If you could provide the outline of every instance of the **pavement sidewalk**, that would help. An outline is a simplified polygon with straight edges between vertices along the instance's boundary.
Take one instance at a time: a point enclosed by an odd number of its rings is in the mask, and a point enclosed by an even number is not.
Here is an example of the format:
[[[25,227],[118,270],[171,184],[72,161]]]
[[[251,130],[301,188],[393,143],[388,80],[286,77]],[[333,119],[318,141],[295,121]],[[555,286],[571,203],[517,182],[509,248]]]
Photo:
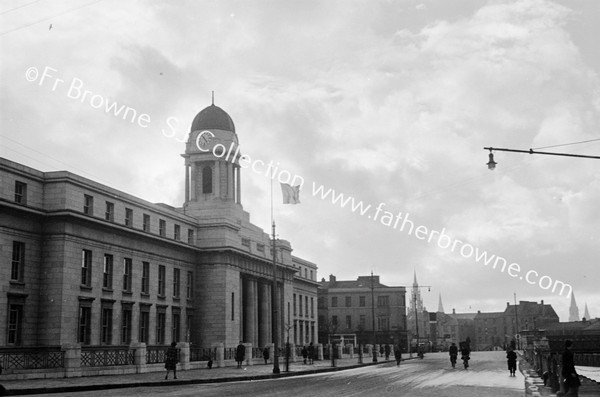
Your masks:
[[[165,372],[152,372],[140,374],[111,375],[86,377],[19,380],[0,380],[0,384],[6,389],[5,395],[51,394],[95,390],[148,386],[159,386],[183,384],[199,384],[276,378],[281,377],[303,375],[314,373],[336,371],[364,366],[384,364],[395,365],[394,359],[386,360],[381,358],[374,364],[371,357],[364,357],[362,365],[358,362],[358,358],[337,359],[335,368],[329,360],[315,361],[313,365],[306,365],[301,362],[290,363],[288,372],[285,365],[285,361],[280,361],[280,374],[273,374],[273,364],[256,364],[239,369],[234,366],[210,369],[206,368],[182,371],[177,372],[178,379],[173,379],[171,372],[169,380],[164,380]]]

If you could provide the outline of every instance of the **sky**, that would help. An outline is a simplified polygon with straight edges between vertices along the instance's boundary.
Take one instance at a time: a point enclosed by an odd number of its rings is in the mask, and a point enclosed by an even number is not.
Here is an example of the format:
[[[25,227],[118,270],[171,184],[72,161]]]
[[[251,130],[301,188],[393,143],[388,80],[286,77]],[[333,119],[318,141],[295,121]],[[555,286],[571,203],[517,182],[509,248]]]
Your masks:
[[[600,155],[600,2],[593,0],[554,0],[484,1],[480,0],[230,1],[5,0],[0,3],[0,156],[43,171],[66,170],[155,203],[182,207],[184,190],[183,144],[195,114],[211,104],[211,98],[233,118],[242,152],[302,178],[299,205],[282,204],[276,176],[273,209],[278,237],[291,242],[294,255],[318,264],[318,279],[334,274],[338,280],[352,280],[373,273],[387,286],[410,286],[416,273],[426,308],[436,311],[440,294],[446,312],[504,311],[507,302],[524,300],[551,303],[562,321],[567,321],[570,298],[561,285],[571,285],[582,317],[587,302],[591,317],[600,317],[598,253],[600,249],[600,164],[599,160],[494,151],[496,170],[488,170],[488,147]],[[247,168],[242,171],[242,203],[253,224],[270,231],[271,199],[269,175]],[[110,105],[130,107],[127,117],[106,109]],[[313,191],[321,186],[331,194],[324,198]]]

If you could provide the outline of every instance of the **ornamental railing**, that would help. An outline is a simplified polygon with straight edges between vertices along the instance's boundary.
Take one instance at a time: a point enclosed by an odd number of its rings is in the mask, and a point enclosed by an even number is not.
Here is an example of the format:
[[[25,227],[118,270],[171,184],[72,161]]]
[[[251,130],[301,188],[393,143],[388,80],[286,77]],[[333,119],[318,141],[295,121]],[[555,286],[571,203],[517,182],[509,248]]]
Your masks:
[[[59,347],[28,347],[26,348],[0,348],[0,365],[5,369],[41,369],[64,368],[64,362],[65,352]]]
[[[164,363],[166,360],[166,354],[168,347],[162,345],[160,346],[147,346],[146,351],[146,364]],[[179,349],[178,352],[179,354]]]
[[[190,362],[204,361],[215,360],[216,356],[216,348],[208,348],[194,347],[190,347]]]
[[[110,366],[129,365],[134,365],[134,357],[135,349],[131,349],[126,346],[86,346],[81,348],[81,367],[88,367]]]

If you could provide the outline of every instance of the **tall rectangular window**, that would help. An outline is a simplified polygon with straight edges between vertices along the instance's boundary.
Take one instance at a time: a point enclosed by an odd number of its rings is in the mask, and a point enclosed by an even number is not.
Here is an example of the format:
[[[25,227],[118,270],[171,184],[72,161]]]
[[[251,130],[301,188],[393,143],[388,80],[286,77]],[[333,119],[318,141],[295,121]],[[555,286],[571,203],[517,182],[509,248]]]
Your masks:
[[[21,345],[22,341],[22,329],[23,309],[24,305],[20,304],[13,304],[9,304],[8,321],[8,327],[7,344],[17,346]]]
[[[332,324],[334,327],[338,325],[338,317],[339,316],[335,315],[333,316],[332,317]]]
[[[351,315],[346,315],[346,329],[351,329],[352,327]]]
[[[180,341],[180,312],[176,311],[175,310],[172,314],[172,342],[176,342]]]
[[[359,306],[361,307],[365,307],[366,305],[366,300],[365,296],[359,296]]]
[[[178,298],[180,297],[180,269],[176,268],[175,267],[173,274],[173,297]]]
[[[112,344],[112,328],[113,312],[112,307],[102,307],[101,316],[101,344],[105,344],[109,345]]]
[[[193,273],[192,271],[188,271],[187,274],[187,291],[186,295],[187,299],[192,299],[193,297]]]
[[[11,280],[16,281],[23,282],[24,272],[25,248],[25,243],[16,241],[13,241],[12,253],[11,274]]]
[[[185,339],[186,342],[190,342],[190,336],[191,328],[193,324],[193,315],[188,314],[186,318],[186,322]]]
[[[150,327],[149,321],[150,315],[148,306],[141,306],[140,310],[139,329],[139,342],[148,344],[149,340],[149,325]]]
[[[132,305],[124,305],[122,309],[121,318],[121,344],[127,344],[131,343],[132,321]]]
[[[84,203],[83,210],[84,214],[89,215],[93,215],[93,205],[94,199],[93,201],[93,196],[85,194],[84,197]]]
[[[389,296],[378,296],[377,299],[377,306],[381,307],[388,306],[389,306]]]
[[[159,222],[159,235],[164,237],[165,235],[166,237],[166,221],[162,219],[160,219]]]
[[[103,288],[108,289],[112,289],[113,285],[113,256],[108,254],[104,254],[103,284]]]
[[[161,265],[159,265],[158,271],[158,295],[162,297],[166,296],[165,295],[166,275],[166,271],[165,266]]]
[[[364,330],[366,326],[366,315],[360,315],[359,320],[359,328],[362,330]]]
[[[299,316],[302,317],[303,315],[303,302],[302,295],[299,295]]]
[[[345,305],[346,307],[350,307],[352,306],[351,303],[351,296],[346,296],[345,299]]]
[[[308,317],[309,313],[308,296],[305,296],[305,317]]]
[[[146,214],[143,214],[143,231],[148,232],[150,232],[150,215]]]
[[[130,258],[124,258],[123,267],[123,291],[130,292],[131,292],[132,282],[132,259]]]
[[[77,342],[88,346],[91,342],[91,307],[86,305],[87,306],[80,305],[79,309],[78,332],[78,338]]]
[[[114,221],[114,203],[107,201],[106,202],[105,219],[112,222]]]
[[[92,265],[92,251],[84,249],[82,252],[81,275],[81,285],[91,287]]]
[[[334,296],[335,297],[332,297],[331,303],[331,307],[337,307],[338,305],[338,298]]]
[[[157,314],[156,336],[156,342],[159,346],[165,343],[165,334],[166,318],[166,314],[163,308],[163,311],[159,311]]]
[[[311,299],[311,318],[314,318],[314,299],[313,297],[309,298]]]
[[[178,224],[174,225],[174,238],[175,240],[179,240],[181,239],[180,230],[180,225],[176,225]]]
[[[149,294],[150,290],[149,288],[150,278],[150,266],[149,262],[142,262],[142,272],[141,289],[141,293],[145,294]]]
[[[293,294],[293,315],[296,316],[297,314],[297,299],[296,294]]]
[[[17,203],[25,205],[27,200],[27,184],[16,180],[15,185],[15,196],[14,201]]]
[[[129,208],[126,208],[125,211],[125,225],[129,227],[132,227],[133,225],[133,210]]]
[[[188,244],[193,244],[194,242],[194,230],[190,229],[188,229]]]

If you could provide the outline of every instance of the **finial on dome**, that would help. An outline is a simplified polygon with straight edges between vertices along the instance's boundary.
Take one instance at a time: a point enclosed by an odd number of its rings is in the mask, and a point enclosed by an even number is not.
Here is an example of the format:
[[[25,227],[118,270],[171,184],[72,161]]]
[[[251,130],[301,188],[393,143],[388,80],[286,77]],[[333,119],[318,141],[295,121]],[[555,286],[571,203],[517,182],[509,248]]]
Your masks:
[[[214,105],[214,89],[212,92],[212,105]]]

